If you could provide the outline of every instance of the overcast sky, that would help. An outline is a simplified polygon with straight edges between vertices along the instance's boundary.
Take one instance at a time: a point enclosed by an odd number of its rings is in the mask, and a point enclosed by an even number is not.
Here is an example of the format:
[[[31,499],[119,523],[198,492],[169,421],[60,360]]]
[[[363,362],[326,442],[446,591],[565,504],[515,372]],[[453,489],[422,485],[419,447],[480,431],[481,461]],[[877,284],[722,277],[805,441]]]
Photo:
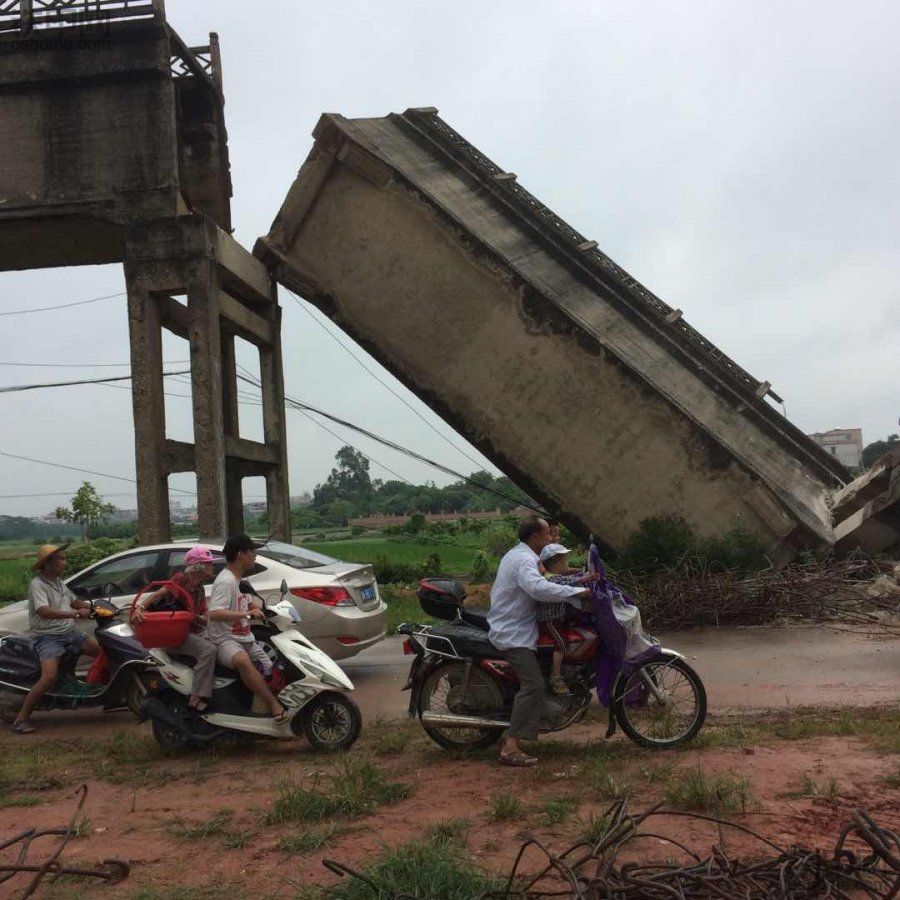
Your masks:
[[[900,5],[887,2],[575,2],[484,0],[312,3],[301,0],[167,0],[170,21],[188,44],[202,44],[213,29],[221,39],[234,189],[235,236],[249,248],[267,230],[312,142],[310,133],[322,111],[372,117],[414,106],[436,106],[449,123],[671,305],[734,359],[785,397],[788,416],[806,432],[859,425],[867,442],[897,431],[900,268],[900,74],[896,50]],[[467,455],[451,446],[367,372],[315,323],[319,314],[282,291],[287,392],[468,472],[478,455],[357,347],[352,351]],[[87,386],[0,396],[0,451],[133,478],[134,446],[129,391]],[[23,368],[9,363],[115,364],[129,361],[125,301],[120,297],[62,311],[0,318],[0,385],[128,372],[125,368]],[[0,514],[33,515],[53,509],[87,477],[122,508],[135,505],[129,483],[0,458]],[[120,291],[125,287],[119,266],[0,274],[0,311],[71,302]],[[327,475],[340,441],[296,413],[288,413],[292,494],[310,489]],[[411,481],[448,480],[393,452],[354,438],[357,446]],[[189,402],[168,398],[169,436],[191,440]],[[242,431],[260,438],[258,408],[242,409]],[[186,361],[186,345],[167,340],[167,360]],[[244,495],[261,498],[262,482],[249,481]],[[193,479],[177,475],[171,485],[190,491]],[[60,496],[11,499],[8,495],[59,492]],[[259,371],[250,352],[240,362]],[[172,394],[186,394],[186,386],[171,383]],[[376,464],[374,477],[394,477]]]

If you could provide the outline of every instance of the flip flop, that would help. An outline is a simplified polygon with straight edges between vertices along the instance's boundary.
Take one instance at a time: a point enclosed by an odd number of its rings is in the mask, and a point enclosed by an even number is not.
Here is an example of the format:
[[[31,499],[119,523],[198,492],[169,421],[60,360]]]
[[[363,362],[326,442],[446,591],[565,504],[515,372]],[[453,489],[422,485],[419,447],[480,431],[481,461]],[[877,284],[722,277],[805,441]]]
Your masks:
[[[15,734],[25,735],[35,733],[37,729],[33,726],[26,722],[15,722],[11,727],[11,732]]]
[[[189,705],[189,709],[198,715],[202,715],[208,711],[209,707],[209,703],[204,701],[200,701],[193,705]]]
[[[288,721],[289,717],[289,713],[286,708],[282,708],[282,713],[274,717],[275,723],[280,725],[284,724]]]
[[[500,755],[500,761],[501,765],[513,767],[530,767],[537,764],[538,759],[521,752],[514,752]]]

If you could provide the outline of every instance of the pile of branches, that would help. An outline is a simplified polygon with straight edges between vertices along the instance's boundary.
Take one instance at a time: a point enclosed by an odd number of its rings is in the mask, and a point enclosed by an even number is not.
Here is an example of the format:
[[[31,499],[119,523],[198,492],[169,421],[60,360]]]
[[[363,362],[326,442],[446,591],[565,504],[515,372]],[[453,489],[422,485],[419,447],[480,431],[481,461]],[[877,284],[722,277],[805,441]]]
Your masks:
[[[842,831],[831,853],[794,847],[784,849],[748,827],[701,814],[666,810],[657,806],[643,813],[629,814],[626,801],[618,801],[605,813],[603,833],[593,842],[581,841],[557,856],[533,839],[523,843],[504,887],[481,894],[481,900],[540,900],[551,897],[578,900],[714,900],[801,900],[823,898],[889,900],[900,895],[900,835],[877,824],[865,812],[857,812]],[[718,843],[704,860],[680,842],[656,831],[660,819],[683,817],[712,823],[718,830]],[[666,841],[687,856],[687,864],[617,861],[622,849],[647,838]],[[339,875],[349,875],[368,887],[379,900],[431,900],[435,899],[387,890],[372,879],[334,861],[326,859],[325,866]],[[737,830],[756,839],[766,848],[763,856],[745,862],[727,854],[727,832]],[[536,875],[521,875],[520,868],[528,850],[539,852],[546,861]]]
[[[869,596],[866,589],[874,579],[892,573],[892,566],[858,554],[841,560],[832,559],[802,563],[764,570],[750,576],[739,576],[729,571],[715,572],[699,566],[650,574],[616,573],[613,577],[619,587],[634,598],[641,609],[643,621],[652,630],[674,630],[691,627],[764,625],[779,621],[798,620],[823,621],[845,629],[868,633],[900,632],[900,586],[896,594],[880,597]]]
[[[618,900],[654,900],[658,898],[742,900],[799,900],[803,898],[840,898],[863,897],[879,900],[896,897],[900,891],[900,835],[876,824],[865,812],[857,812],[843,829],[831,854],[802,848],[782,848],[747,827],[700,814],[665,810],[657,806],[641,814],[629,815],[625,801],[619,801],[607,812],[605,832],[593,843],[581,842],[557,857],[532,839],[522,846],[504,889],[485,893],[482,900],[511,900],[517,898],[571,897],[580,900],[611,898]],[[654,820],[676,816],[709,821],[718,827],[719,841],[708,858],[702,859],[681,843],[654,831]],[[619,865],[616,858],[624,846],[644,838],[662,839],[677,847],[692,860],[685,865],[630,862]],[[766,858],[746,863],[729,857],[726,848],[726,832],[734,828],[759,840],[768,849]],[[536,875],[520,879],[518,870],[528,848],[536,848],[547,858],[546,866]]]

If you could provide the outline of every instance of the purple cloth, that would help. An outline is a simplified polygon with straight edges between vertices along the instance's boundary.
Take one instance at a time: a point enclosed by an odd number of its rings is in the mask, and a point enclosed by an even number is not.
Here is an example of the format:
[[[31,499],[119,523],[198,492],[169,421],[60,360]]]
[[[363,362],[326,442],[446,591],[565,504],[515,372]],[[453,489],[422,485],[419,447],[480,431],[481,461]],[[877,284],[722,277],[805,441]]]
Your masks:
[[[606,571],[596,545],[590,546],[588,567],[590,571],[601,573],[602,579],[591,586],[591,612],[573,611],[576,621],[597,631],[601,640],[601,645],[595,656],[595,687],[599,701],[605,707],[609,706],[611,690],[616,677],[621,670],[627,677],[643,663],[661,656],[660,647],[653,647],[625,661],[625,654],[628,632],[617,620],[613,611],[612,592],[619,594],[627,605],[635,605],[633,600],[606,578]],[[627,703],[637,703],[643,699],[643,690],[634,692],[634,696],[625,698]]]

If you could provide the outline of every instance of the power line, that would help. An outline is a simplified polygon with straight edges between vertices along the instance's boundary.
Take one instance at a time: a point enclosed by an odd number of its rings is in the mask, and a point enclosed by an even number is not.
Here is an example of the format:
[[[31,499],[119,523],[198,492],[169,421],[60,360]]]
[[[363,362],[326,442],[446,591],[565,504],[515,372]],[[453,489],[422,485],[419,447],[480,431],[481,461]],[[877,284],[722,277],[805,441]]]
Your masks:
[[[0,456],[55,468],[77,472],[83,474],[88,474],[113,480],[122,481],[136,485],[136,479],[66,465],[33,458],[27,456],[9,453],[10,452],[0,451]],[[196,497],[196,492],[186,491],[178,488],[170,487],[170,491]]]
[[[12,311],[0,312],[0,316],[24,315],[81,306],[94,303],[101,301],[126,296],[125,290],[120,292],[71,303],[39,308],[14,310]]]
[[[6,362],[0,361],[0,366],[15,367],[44,368],[126,368],[130,367],[131,363],[87,363],[71,364],[49,363],[34,363]],[[175,361],[164,361],[163,365],[187,365],[191,360],[177,360]]]
[[[544,514],[543,510],[505,492],[483,484],[468,476],[420,454],[406,447],[329,413],[298,400],[285,396],[285,404],[303,413],[313,413],[323,417],[334,423],[366,437],[431,467],[509,502],[525,507]],[[239,373],[238,378],[251,383],[255,387],[260,387],[260,383]],[[407,479],[398,476],[408,483]]]
[[[443,440],[465,457],[478,468],[482,468],[482,463],[475,459],[437,428],[410,403],[389,384],[370,368],[317,317],[309,311],[295,292],[288,290],[289,295],[293,298],[301,310],[319,326],[327,334],[372,377],[398,399]]]
[[[10,386],[0,388],[0,393],[22,392],[47,388],[94,384],[103,384],[107,383],[132,380],[133,375],[123,375],[104,378],[84,379],[71,381]],[[186,370],[177,372],[163,372],[163,377],[187,374]]]
[[[25,499],[64,496],[73,496],[77,491],[77,489],[71,490],[45,493],[25,494],[14,494],[0,495],[0,499]],[[103,497],[136,497],[135,493],[115,493],[104,492]]]

